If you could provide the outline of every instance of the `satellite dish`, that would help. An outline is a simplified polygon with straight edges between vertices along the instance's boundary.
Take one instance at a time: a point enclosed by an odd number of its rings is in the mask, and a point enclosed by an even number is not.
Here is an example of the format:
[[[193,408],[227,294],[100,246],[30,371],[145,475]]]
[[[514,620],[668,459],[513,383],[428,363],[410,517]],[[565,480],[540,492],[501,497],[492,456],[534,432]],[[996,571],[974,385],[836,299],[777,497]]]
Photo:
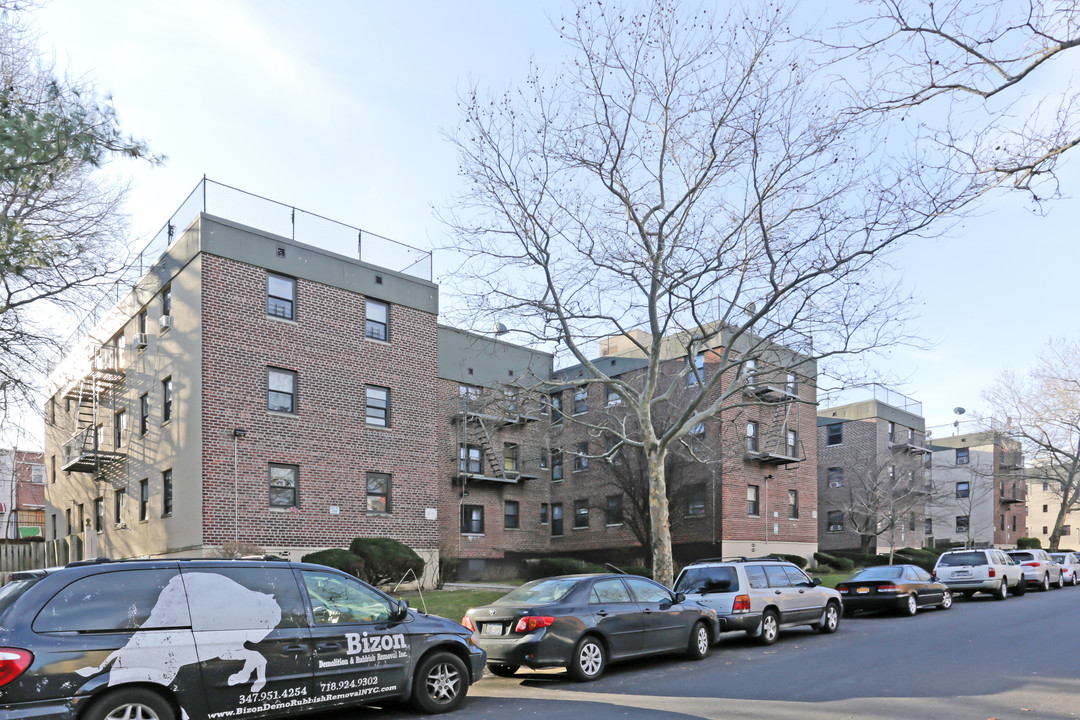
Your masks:
[[[493,328],[494,334],[499,335],[507,333],[508,329],[506,325],[500,322],[495,322]]]
[[[961,407],[957,406],[959,407],[954,408],[953,412],[958,415],[961,415],[966,413],[966,412],[965,408]]]

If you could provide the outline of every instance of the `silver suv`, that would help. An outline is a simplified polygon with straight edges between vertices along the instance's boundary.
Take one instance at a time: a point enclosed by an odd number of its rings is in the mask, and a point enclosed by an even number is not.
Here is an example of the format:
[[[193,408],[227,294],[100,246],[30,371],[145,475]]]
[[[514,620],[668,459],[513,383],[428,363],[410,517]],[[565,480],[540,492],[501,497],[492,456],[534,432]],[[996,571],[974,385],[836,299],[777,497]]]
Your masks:
[[[992,548],[960,548],[943,553],[939,558],[933,573],[954,593],[961,593],[966,599],[978,592],[990,593],[998,600],[1005,600],[1010,590],[1017,596],[1025,594],[1026,588],[1023,569],[1003,551]]]
[[[1060,589],[1066,585],[1062,567],[1047,551],[1040,549],[1009,550],[1008,555],[1022,568],[1027,584],[1040,590],[1047,591],[1052,586]]]
[[[776,641],[781,628],[808,625],[824,633],[836,632],[842,612],[842,598],[836,590],[821,586],[820,578],[811,579],[799,568],[790,562],[761,558],[702,560],[689,565],[681,571],[675,583],[674,590],[716,611],[722,632],[742,630],[763,645],[770,645]]]

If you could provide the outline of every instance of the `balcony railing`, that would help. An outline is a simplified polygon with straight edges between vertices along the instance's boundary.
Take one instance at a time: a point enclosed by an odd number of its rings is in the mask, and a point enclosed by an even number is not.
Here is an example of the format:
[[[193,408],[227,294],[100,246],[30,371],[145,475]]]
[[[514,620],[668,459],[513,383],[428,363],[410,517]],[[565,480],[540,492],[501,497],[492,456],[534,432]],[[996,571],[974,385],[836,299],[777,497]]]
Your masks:
[[[95,472],[104,465],[113,463],[126,458],[124,453],[113,451],[107,451],[100,447],[98,435],[95,427],[87,427],[75,433],[62,447],[63,470],[73,472]]]

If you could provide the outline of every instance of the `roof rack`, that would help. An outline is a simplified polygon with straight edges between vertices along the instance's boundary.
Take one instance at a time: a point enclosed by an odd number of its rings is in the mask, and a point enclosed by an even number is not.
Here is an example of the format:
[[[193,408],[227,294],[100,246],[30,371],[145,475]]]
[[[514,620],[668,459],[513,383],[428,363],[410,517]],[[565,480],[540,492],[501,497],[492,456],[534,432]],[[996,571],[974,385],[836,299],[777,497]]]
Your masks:
[[[75,567],[108,563],[114,562],[111,558],[104,556],[98,556],[98,557],[91,559],[72,561],[67,563],[64,567]]]
[[[694,565],[715,562],[766,562],[770,561],[781,562],[788,562],[781,558],[764,556],[756,557],[735,556],[731,557],[724,557],[704,558],[687,563],[687,567]]]

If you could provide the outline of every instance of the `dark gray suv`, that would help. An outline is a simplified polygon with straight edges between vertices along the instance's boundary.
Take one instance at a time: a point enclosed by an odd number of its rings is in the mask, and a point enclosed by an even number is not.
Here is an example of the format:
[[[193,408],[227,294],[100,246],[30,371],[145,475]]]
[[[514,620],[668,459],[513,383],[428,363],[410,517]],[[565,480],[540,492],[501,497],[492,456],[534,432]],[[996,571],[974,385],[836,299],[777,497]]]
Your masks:
[[[423,712],[445,712],[461,705],[470,684],[481,677],[486,658],[474,634],[452,621],[421,614],[355,578],[325,566],[279,561],[224,560],[98,561],[71,564],[64,568],[18,573],[0,591],[0,718],[63,720],[175,720],[181,718],[267,717],[393,699],[409,699]]]

